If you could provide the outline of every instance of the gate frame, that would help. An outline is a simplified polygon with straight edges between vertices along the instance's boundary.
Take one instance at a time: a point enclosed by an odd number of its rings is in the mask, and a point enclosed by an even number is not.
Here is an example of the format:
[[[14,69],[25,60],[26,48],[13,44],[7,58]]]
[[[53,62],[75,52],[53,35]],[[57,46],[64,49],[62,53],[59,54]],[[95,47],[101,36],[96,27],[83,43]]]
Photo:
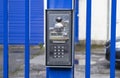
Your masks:
[[[117,0],[112,0],[111,21],[111,45],[110,49],[111,53],[110,58],[110,78],[115,78],[115,53],[116,55],[115,51],[115,47],[116,35],[116,18]],[[4,25],[3,23],[4,29],[4,38],[3,42],[4,46],[3,44],[4,48],[4,65],[3,69],[4,69],[3,73],[3,77],[6,78],[8,78],[9,75],[8,74],[9,69],[8,68],[9,61],[8,60],[9,57],[8,56],[9,53],[8,50],[8,25],[9,27],[8,22],[8,0],[3,0],[4,7],[3,12],[4,13],[3,17],[4,23],[3,21]],[[90,61],[91,51],[90,53],[91,47],[90,48],[91,44],[91,33],[90,35],[91,31],[91,8],[88,7],[91,7],[91,0],[87,0],[87,11],[86,28],[87,26],[86,31],[87,29],[86,36],[87,36],[86,39],[86,76],[84,77],[89,78],[90,78]],[[29,47],[30,49],[29,42],[29,0],[25,0],[25,7],[26,5],[25,10],[25,78],[29,78],[29,59],[30,55],[29,54],[30,50]]]
[[[8,76],[9,72],[9,68],[8,67],[9,63],[8,59],[9,61],[9,57],[8,44],[8,0],[3,0],[3,8],[4,6],[3,11],[3,29],[4,27],[3,31],[4,29],[3,33],[4,31],[3,40],[3,49],[4,47],[3,51],[4,49],[3,53],[4,51],[3,55],[4,59],[3,60],[3,76],[4,78],[8,78],[9,74]]]
[[[117,0],[112,0],[111,7],[111,40],[110,45],[111,43],[110,50],[110,78],[115,78],[115,69],[116,65],[115,67],[116,63],[115,65],[116,55],[116,50],[115,46],[116,48],[115,42],[116,44],[116,16],[117,12],[116,14],[117,10]]]

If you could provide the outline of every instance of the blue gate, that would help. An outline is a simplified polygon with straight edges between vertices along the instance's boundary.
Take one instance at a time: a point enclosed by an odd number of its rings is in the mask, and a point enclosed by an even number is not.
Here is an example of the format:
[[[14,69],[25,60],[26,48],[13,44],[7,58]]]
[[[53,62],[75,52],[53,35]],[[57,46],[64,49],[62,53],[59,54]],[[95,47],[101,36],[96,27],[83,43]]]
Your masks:
[[[115,53],[116,55],[115,51],[115,47],[116,35],[116,10],[117,0],[112,0],[111,18],[111,45],[110,49],[111,47],[110,51],[111,49],[110,53],[111,51],[110,60],[110,78],[115,78]],[[87,15],[86,20],[86,74],[85,78],[90,78],[90,64],[91,58],[90,60],[91,52],[91,7],[92,3],[91,5],[91,0],[87,0],[87,13],[86,17]],[[4,78],[8,78],[8,0],[3,0],[3,5],[4,3],[3,8],[4,6],[3,12],[3,21],[0,21],[0,23],[3,22],[3,27],[4,31],[3,35],[4,39],[3,37],[4,53]],[[30,16],[29,11],[29,0],[25,0],[25,78],[29,78],[29,53],[30,45],[29,47],[30,43],[29,32],[30,31],[29,28],[29,20],[30,22],[29,14]],[[1,6],[0,9],[1,10]],[[1,20],[2,18],[0,18]],[[2,31],[1,29],[0,31]],[[1,12],[0,13],[1,14]],[[1,15],[0,16],[1,17]]]

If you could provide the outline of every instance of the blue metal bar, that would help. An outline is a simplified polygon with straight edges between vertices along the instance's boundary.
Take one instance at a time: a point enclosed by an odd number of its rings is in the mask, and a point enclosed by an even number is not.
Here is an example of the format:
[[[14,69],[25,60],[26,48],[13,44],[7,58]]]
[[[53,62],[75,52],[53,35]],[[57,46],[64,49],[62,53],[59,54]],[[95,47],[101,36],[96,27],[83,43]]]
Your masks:
[[[74,33],[75,43],[77,44],[79,41],[79,37],[78,39],[79,35],[79,26],[78,28],[79,24],[78,26],[79,22],[78,24],[79,20],[79,16],[78,18],[79,10],[79,0],[74,0],[74,9],[75,11],[74,10],[75,14],[74,18],[75,16],[74,21],[75,19],[74,27],[75,25],[74,29]]]
[[[72,2],[74,1],[70,0],[47,0],[47,9],[72,9]]]
[[[116,53],[115,50],[116,52],[115,48],[116,36],[116,14],[117,4],[117,0],[112,0],[112,4],[111,17],[111,41],[110,54],[110,78],[115,78],[115,59]]]
[[[29,61],[30,57],[30,53],[28,52],[30,52],[29,39],[29,0],[25,0],[25,78],[29,78],[29,69],[30,65],[29,67],[30,59]]]
[[[86,22],[86,73],[85,78],[90,78],[90,64],[91,56],[90,58],[91,54],[91,0],[87,0],[87,9]]]
[[[4,28],[4,36],[3,40],[4,46],[4,65],[2,66],[4,66],[3,70],[4,68],[3,72],[3,76],[4,78],[8,78],[8,64],[9,66],[8,59],[8,0],[3,0],[4,9],[3,12],[3,16],[4,20],[3,18],[4,22],[3,20],[4,26],[3,24]]]

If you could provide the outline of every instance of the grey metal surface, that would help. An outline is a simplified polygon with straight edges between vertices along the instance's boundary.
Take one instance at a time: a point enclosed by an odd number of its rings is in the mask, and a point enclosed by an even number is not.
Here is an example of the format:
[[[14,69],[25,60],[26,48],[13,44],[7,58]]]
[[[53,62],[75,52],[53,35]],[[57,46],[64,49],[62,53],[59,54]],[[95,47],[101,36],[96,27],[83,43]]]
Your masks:
[[[72,52],[72,36],[73,26],[72,22],[73,22],[72,16],[73,18],[72,10],[47,10],[46,13],[46,21],[47,19],[46,26],[46,33],[47,31],[46,36],[46,65],[50,67],[50,66],[55,67],[53,66],[57,67],[72,66],[72,55],[73,57]]]

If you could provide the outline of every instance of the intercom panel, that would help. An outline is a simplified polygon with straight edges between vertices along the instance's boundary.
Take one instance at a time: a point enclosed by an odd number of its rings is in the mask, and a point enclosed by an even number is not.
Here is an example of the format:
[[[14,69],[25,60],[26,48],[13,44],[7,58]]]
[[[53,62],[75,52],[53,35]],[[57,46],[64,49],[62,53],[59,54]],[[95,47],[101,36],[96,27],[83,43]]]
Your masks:
[[[65,67],[63,66],[67,67],[65,66],[69,67],[72,66],[73,62],[72,57],[73,59],[73,52],[72,54],[73,49],[72,45],[74,45],[73,42],[73,11],[71,10],[46,10],[46,66],[57,67],[55,66],[60,67]]]

